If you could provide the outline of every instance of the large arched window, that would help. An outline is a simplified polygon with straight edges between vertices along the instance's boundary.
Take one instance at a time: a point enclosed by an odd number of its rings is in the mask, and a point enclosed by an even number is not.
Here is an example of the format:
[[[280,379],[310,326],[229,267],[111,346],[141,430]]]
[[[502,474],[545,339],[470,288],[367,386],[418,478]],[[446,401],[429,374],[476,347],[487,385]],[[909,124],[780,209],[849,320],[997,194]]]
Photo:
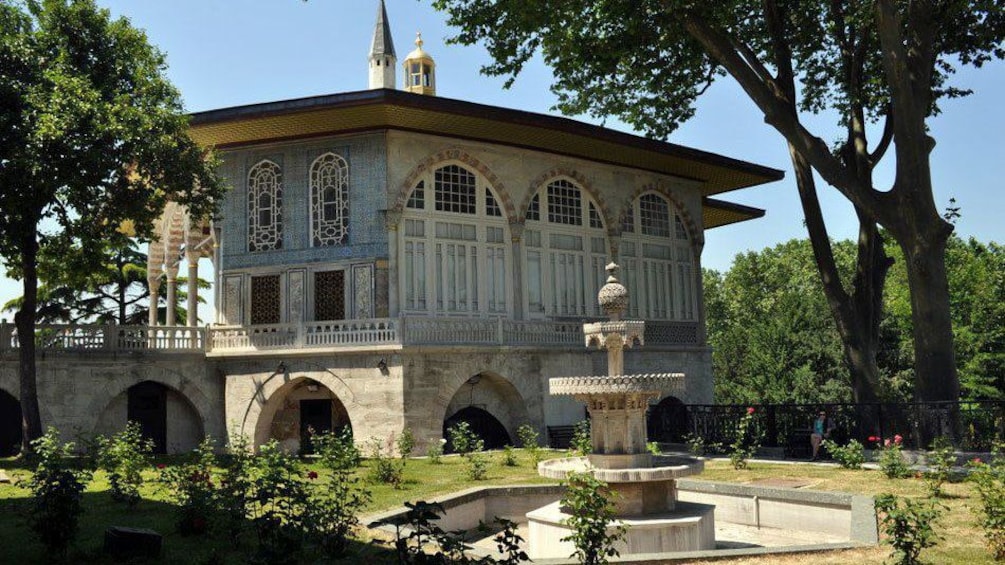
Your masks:
[[[407,200],[402,219],[401,236],[401,265],[399,269],[402,310],[407,313],[443,314],[507,314],[509,310],[508,265],[509,244],[506,234],[508,229],[498,199],[484,178],[461,165],[449,164],[434,170],[418,182]]]
[[[264,160],[255,165],[248,174],[248,251],[262,251],[282,249],[282,170],[275,162]]]
[[[596,295],[605,278],[604,269],[607,257],[607,244],[603,221],[596,205],[585,196],[583,191],[570,180],[559,178],[549,183],[533,197],[526,215],[526,227],[524,235],[525,263],[525,290],[527,313],[532,317],[574,317],[595,316],[599,314]]]
[[[326,153],[315,160],[310,169],[311,217],[312,246],[316,247],[340,245],[346,243],[349,213],[349,172],[347,162],[341,157],[332,153]]]
[[[683,221],[670,202],[661,195],[649,192],[642,195],[634,202],[622,225],[622,238],[620,252],[624,281],[630,292],[629,316],[642,319],[692,321],[696,320],[696,292],[694,254],[690,237]]]

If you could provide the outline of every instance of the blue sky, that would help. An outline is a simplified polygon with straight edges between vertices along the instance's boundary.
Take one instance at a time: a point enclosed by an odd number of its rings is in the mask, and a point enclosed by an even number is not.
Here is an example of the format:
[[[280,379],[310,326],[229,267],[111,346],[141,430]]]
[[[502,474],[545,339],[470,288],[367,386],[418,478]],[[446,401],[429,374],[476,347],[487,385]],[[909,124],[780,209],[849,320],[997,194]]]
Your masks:
[[[168,75],[183,96],[187,110],[193,111],[362,89],[367,87],[367,56],[376,10],[377,0],[98,0],[99,4],[146,30],[150,41],[167,54]],[[736,254],[806,235],[785,145],[779,135],[767,126],[753,105],[728,79],[722,79],[702,98],[697,115],[673,134],[669,141],[781,169],[788,175],[784,181],[724,195],[727,199],[768,210],[765,218],[708,231],[702,266],[725,271]],[[937,205],[944,207],[953,196],[963,211],[956,232],[986,241],[1005,242],[1005,181],[996,168],[1005,160],[1005,65],[996,62],[978,71],[966,70],[957,75],[956,85],[975,90],[973,97],[943,102],[943,113],[929,122],[937,145],[931,156]],[[489,61],[483,47],[447,46],[444,40],[452,34],[444,15],[433,10],[429,0],[385,0],[399,59],[412,49],[416,31],[423,32],[424,48],[437,60],[437,89],[440,96],[549,114],[556,98],[550,93],[551,71],[538,61],[527,67],[511,90],[502,90],[503,79],[482,76],[478,69]],[[822,185],[821,196],[832,238],[854,237],[857,224],[851,209],[834,190]],[[830,142],[836,132],[826,118],[809,118],[810,129]],[[19,282],[0,278],[0,304],[21,294]],[[889,168],[881,168],[877,177],[879,186],[891,183]],[[607,120],[605,127],[632,131],[616,120]],[[210,278],[208,263],[203,266],[203,278]],[[199,317],[209,321],[210,313],[204,308]]]

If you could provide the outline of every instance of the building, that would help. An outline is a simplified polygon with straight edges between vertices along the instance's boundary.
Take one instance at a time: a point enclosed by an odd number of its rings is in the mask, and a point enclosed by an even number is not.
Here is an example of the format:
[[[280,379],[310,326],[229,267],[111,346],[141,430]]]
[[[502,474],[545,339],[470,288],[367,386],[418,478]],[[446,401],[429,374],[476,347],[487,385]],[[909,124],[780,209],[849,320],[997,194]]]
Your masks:
[[[716,195],[779,179],[781,172],[729,158],[560,118],[436,97],[436,66],[421,42],[399,65],[382,1],[369,55],[369,90],[208,111],[191,116],[192,137],[218,152],[222,173],[232,187],[213,222],[190,218],[181,206],[168,206],[148,250],[151,293],[165,292],[173,313],[180,267],[184,261],[192,282],[200,259],[212,260],[217,318],[210,327],[176,327],[172,315],[166,326],[61,328],[60,346],[43,354],[39,374],[44,416],[84,432],[114,430],[129,418],[140,419],[166,450],[188,449],[205,433],[220,437],[242,432],[259,444],[274,438],[294,450],[309,431],[351,426],[357,439],[392,437],[407,426],[421,443],[439,439],[446,423],[464,419],[481,432],[491,447],[514,442],[516,427],[528,422],[541,430],[582,420],[582,407],[572,400],[548,396],[549,377],[601,373],[605,366],[605,354],[585,349],[580,324],[601,316],[595,301],[608,262],[617,261],[632,297],[629,315],[646,321],[645,348],[626,355],[626,373],[685,372],[687,386],[668,402],[712,402],[711,353],[705,341],[700,262],[705,230],[762,216],[763,211],[723,201]],[[78,399],[50,389],[51,383],[72,383],[91,398],[83,411]],[[0,386],[16,397],[16,364],[5,363]],[[11,326],[0,326],[0,343],[12,347]],[[187,308],[194,314],[198,289],[190,283]],[[403,70],[404,89],[395,90],[397,69]]]

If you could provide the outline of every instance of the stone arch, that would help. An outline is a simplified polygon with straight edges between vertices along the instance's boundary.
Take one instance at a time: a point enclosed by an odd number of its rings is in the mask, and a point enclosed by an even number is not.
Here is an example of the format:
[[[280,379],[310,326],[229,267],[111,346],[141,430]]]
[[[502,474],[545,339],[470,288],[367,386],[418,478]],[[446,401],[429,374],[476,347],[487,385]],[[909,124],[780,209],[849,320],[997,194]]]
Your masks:
[[[163,389],[163,412],[164,423],[162,431],[163,437],[156,437],[157,444],[155,448],[157,453],[183,453],[193,450],[205,437],[206,423],[189,396],[178,389],[157,380],[143,379],[132,383],[116,394],[104,398],[105,402],[100,412],[95,412],[96,417],[93,434],[111,435],[123,429],[126,423],[130,419],[129,408],[131,394],[141,386],[147,389],[158,388]]]
[[[285,450],[292,452],[302,451],[306,447],[302,443],[306,415],[300,409],[305,406],[304,402],[330,401],[330,426],[326,429],[321,425],[315,429],[320,432],[329,431],[336,432],[344,427],[352,428],[349,403],[322,380],[304,376],[285,378],[278,381],[259,408],[253,429],[253,444],[258,447],[275,438]],[[346,389],[351,399],[355,397]]]
[[[548,182],[564,177],[572,181],[579,187],[588,194],[591,199],[596,203],[606,228],[609,232],[613,224],[608,204],[593,184],[581,173],[577,170],[569,167],[556,167],[541,174],[530,183],[528,192],[520,206],[518,220],[522,224],[525,220],[527,211],[532,200]]]
[[[612,229],[616,229],[619,234],[621,227],[627,214],[632,212],[634,202],[645,193],[652,192],[659,194],[669,201],[677,214],[679,214],[684,223],[697,258],[698,249],[704,245],[704,235],[702,230],[698,229],[697,224],[678,195],[661,182],[646,184],[636,188],[630,196],[622,202],[620,214]]]
[[[429,156],[415,166],[400,186],[393,205],[390,210],[389,217],[400,218],[408,198],[412,190],[424,174],[440,166],[454,162],[473,168],[487,180],[503,208],[508,222],[512,223],[517,217],[511,195],[502,180],[484,163],[469,153],[459,148],[449,148]]]
[[[22,415],[20,402],[17,397],[3,389],[0,389],[0,457],[7,457],[15,455],[20,451],[22,440]]]
[[[457,412],[468,406],[475,406],[488,412],[502,424],[510,438],[516,438],[516,430],[520,425],[530,422],[530,416],[523,395],[512,382],[499,374],[491,371],[474,372],[458,372],[448,381],[441,384],[432,409],[432,414],[440,414],[440,422],[445,422]]]
[[[650,406],[647,416],[647,432],[650,441],[656,441],[680,443],[685,441],[688,433],[688,407],[680,398],[673,396],[666,396],[657,403]]]
[[[151,381],[161,384],[174,391],[188,402],[198,418],[199,428],[204,432],[214,429],[212,422],[213,415],[218,413],[219,409],[216,404],[212,403],[198,387],[192,379],[180,373],[169,370],[162,367],[153,367],[145,366],[142,370],[147,372],[141,376],[139,368],[132,368],[129,380],[117,380],[106,384],[107,394],[97,396],[89,404],[85,413],[94,415],[95,419],[92,424],[91,434],[97,433],[100,418],[113,400],[124,394],[133,386],[145,381]]]

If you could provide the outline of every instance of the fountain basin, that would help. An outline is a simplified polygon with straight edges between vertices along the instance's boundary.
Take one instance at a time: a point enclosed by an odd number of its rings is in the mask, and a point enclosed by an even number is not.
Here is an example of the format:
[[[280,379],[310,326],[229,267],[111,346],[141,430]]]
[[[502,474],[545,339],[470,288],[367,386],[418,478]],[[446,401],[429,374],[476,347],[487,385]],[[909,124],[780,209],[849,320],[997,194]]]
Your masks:
[[[539,462],[538,467],[539,475],[549,478],[563,480],[571,473],[579,473],[589,471],[597,479],[607,483],[645,482],[674,480],[701,473],[704,468],[704,461],[689,457],[664,455],[656,456],[649,455],[652,466],[636,468],[599,468],[593,464],[594,456],[555,459]],[[618,457],[618,455],[609,455],[605,457]]]

